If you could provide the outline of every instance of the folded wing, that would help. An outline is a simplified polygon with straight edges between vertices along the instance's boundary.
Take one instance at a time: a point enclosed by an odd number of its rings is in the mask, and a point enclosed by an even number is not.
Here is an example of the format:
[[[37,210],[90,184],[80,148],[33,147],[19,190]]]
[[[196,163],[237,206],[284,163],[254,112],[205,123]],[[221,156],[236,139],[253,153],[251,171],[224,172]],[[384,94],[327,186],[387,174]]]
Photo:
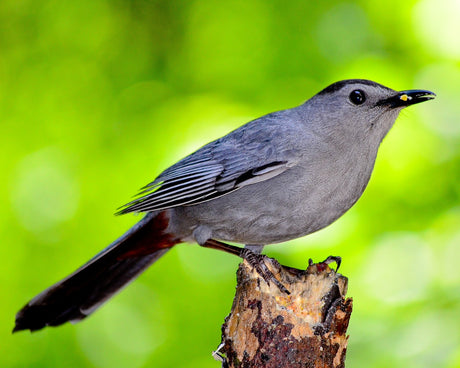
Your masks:
[[[142,188],[137,198],[124,206],[119,210],[118,214],[133,212],[146,212],[162,210],[179,206],[193,205],[222,196],[246,186],[275,177],[294,165],[296,160],[296,151],[290,147],[286,147],[277,143],[278,136],[274,130],[267,130],[272,134],[266,134],[266,126],[270,121],[262,124],[256,120],[220,139],[210,143],[166,170],[156,178],[153,182]]]

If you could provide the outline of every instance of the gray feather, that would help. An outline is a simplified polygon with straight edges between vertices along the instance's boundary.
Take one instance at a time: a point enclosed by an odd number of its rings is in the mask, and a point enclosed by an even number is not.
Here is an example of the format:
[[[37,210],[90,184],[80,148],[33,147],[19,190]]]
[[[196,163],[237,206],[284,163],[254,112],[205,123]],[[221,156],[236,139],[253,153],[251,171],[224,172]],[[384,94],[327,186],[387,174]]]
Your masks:
[[[295,164],[298,155],[294,147],[286,144],[287,140],[281,139],[290,133],[286,127],[280,126],[277,122],[279,118],[289,119],[294,110],[287,110],[268,115],[260,119],[253,121],[222,138],[212,142],[180,161],[163,172],[152,182],[143,188],[136,199],[123,206],[118,214],[133,212],[157,211],[180,206],[202,203],[225,195],[245,186],[270,179],[280,174]],[[273,129],[266,129],[271,125]]]

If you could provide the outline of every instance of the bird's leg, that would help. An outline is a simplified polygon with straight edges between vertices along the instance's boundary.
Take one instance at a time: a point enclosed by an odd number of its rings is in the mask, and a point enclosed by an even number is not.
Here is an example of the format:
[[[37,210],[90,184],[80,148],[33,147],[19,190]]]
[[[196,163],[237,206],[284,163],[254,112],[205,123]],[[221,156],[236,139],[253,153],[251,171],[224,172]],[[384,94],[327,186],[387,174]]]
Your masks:
[[[246,244],[245,247],[246,249],[250,249],[252,251],[257,254],[261,254],[263,250],[264,246],[265,245],[255,244]]]
[[[265,281],[269,286],[271,281],[277,286],[279,290],[287,294],[291,294],[286,288],[273,274],[269,269],[265,263],[266,256],[256,253],[248,248],[242,248],[221,242],[213,239],[209,239],[204,243],[199,245],[205,247],[224,251],[237,256],[246,260],[258,273]]]

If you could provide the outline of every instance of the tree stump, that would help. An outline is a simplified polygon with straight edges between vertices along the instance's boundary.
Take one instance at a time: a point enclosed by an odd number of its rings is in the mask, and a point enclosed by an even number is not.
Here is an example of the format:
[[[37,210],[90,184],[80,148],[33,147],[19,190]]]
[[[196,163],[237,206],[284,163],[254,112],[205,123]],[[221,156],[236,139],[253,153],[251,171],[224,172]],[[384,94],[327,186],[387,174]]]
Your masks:
[[[236,368],[288,367],[335,368],[344,366],[348,337],[346,333],[352,310],[352,298],[345,299],[348,279],[337,273],[327,265],[327,261],[316,264],[311,263],[305,271],[282,266],[275,260],[267,257],[265,262],[275,276],[289,290],[290,294],[283,293],[272,282],[269,286],[246,261],[240,264],[237,274],[237,282],[236,293],[230,315],[226,318],[222,328],[222,342],[217,353],[223,360],[223,367]]]

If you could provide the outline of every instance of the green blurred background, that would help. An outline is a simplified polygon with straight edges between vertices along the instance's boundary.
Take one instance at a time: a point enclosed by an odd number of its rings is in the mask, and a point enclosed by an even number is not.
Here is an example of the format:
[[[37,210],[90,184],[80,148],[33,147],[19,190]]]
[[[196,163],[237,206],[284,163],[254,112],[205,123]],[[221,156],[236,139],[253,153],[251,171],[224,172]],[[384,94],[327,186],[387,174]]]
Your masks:
[[[322,2],[242,0],[219,1],[79,0],[1,0],[0,5],[0,158],[2,181],[0,201],[1,266],[0,327],[0,367],[220,367],[210,355],[220,342],[220,327],[232,304],[238,258],[194,245],[178,246],[114,299],[83,323],[11,335],[15,312],[36,293],[73,271],[140,218],[132,215],[113,217],[115,210],[166,167],[197,148],[248,121],[269,112],[298,105],[333,81],[349,78],[369,78],[395,89],[428,88],[438,94],[437,100],[405,110],[382,145],[372,180],[362,199],[343,218],[325,230],[289,244],[268,246],[266,253],[293,267],[305,267],[309,257],[319,261],[331,254],[343,256],[342,273],[349,277],[349,295],[354,298],[347,363],[348,367],[460,367],[460,121],[460,0]]]

